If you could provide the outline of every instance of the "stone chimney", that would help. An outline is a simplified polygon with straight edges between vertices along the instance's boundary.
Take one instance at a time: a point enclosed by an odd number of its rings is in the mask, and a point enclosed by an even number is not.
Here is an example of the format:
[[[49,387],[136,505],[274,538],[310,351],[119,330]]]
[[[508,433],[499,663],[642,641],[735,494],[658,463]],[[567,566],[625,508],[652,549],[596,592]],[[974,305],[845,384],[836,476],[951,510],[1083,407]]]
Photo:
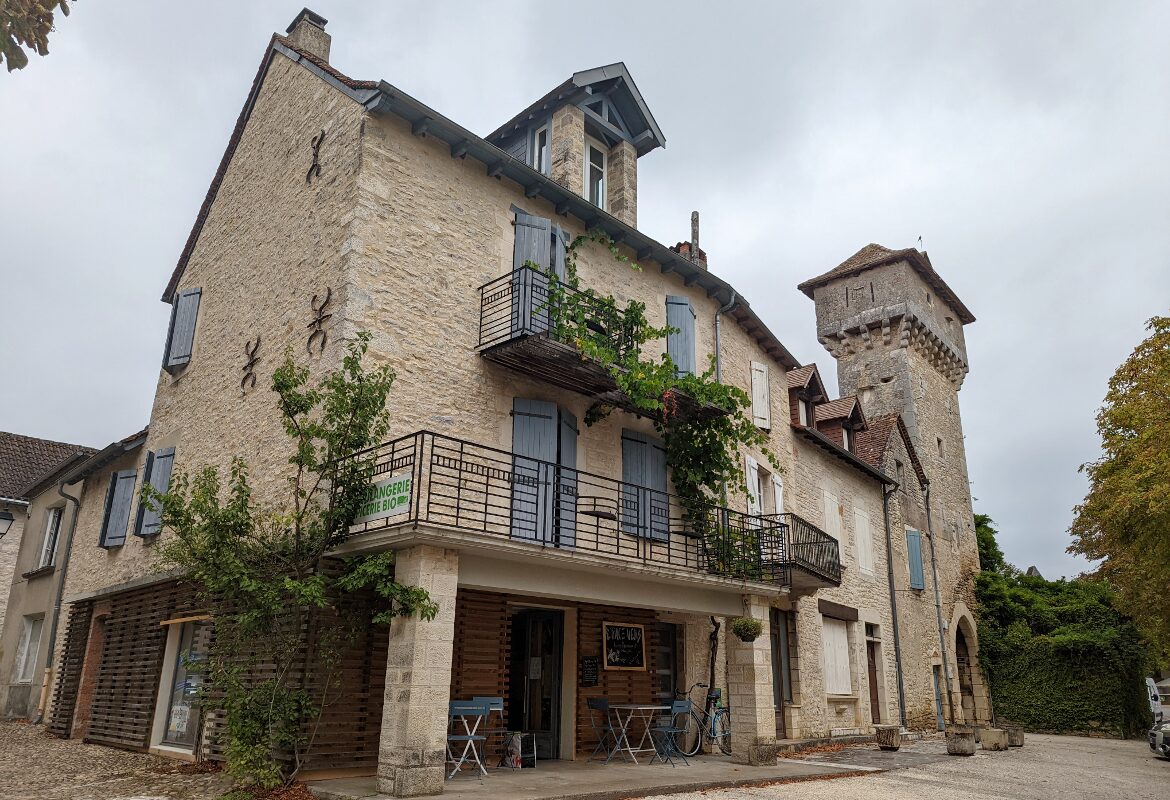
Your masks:
[[[699,247],[699,211],[693,211],[691,217],[691,240],[687,242],[680,242],[670,249],[686,258],[700,268],[706,270],[708,269],[706,252]]]
[[[303,8],[286,30],[289,39],[294,46],[327,63],[329,58],[331,40],[331,36],[325,32],[326,19],[307,8]]]

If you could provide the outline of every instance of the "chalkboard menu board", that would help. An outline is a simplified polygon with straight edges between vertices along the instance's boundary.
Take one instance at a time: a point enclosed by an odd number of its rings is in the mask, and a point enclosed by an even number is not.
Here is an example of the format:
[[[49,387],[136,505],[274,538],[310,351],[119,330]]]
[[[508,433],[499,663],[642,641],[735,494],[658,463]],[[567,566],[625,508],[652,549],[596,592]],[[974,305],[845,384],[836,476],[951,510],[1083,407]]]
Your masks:
[[[617,623],[603,622],[603,637],[605,670],[647,670],[644,625],[629,623]]]
[[[596,656],[583,656],[581,659],[581,670],[580,685],[583,687],[596,687],[599,683],[600,659]]]

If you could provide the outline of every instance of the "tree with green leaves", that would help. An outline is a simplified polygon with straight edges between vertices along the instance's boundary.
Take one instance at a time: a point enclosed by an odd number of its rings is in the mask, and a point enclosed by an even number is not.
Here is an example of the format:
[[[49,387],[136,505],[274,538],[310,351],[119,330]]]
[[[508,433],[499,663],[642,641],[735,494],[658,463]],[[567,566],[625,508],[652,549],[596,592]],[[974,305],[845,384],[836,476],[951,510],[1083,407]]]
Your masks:
[[[1117,589],[1117,603],[1157,645],[1164,658],[1170,651],[1170,616],[1165,609],[1170,591],[1170,366],[1170,316],[1153,317],[1146,325],[1150,334],[1112,375],[1104,403],[1097,415],[1097,427],[1102,443],[1102,457],[1081,467],[1089,479],[1089,493],[1076,509],[1069,551],[1101,562],[1097,573]]]
[[[1005,574],[1010,568],[996,538],[998,533],[994,521],[988,514],[975,514],[974,519],[980,566],[980,571]]]
[[[48,35],[54,28],[55,12],[59,9],[63,16],[68,16],[70,9],[67,0],[4,0],[0,5],[0,62],[5,62],[8,72],[24,68],[29,61],[25,48],[43,57],[48,54]]]
[[[361,333],[350,346],[341,366],[312,387],[308,368],[294,364],[290,354],[274,373],[272,386],[290,447],[287,501],[269,506],[254,499],[247,466],[241,458],[233,459],[225,488],[217,467],[207,466],[192,474],[177,470],[165,495],[144,486],[144,500],[159,507],[164,528],[174,533],[159,544],[159,557],[164,567],[177,570],[195,586],[214,623],[215,643],[207,664],[207,701],[223,711],[226,721],[225,752],[229,771],[236,776],[269,787],[294,779],[312,745],[316,722],[338,686],[337,658],[347,639],[364,626],[388,622],[392,616],[419,614],[430,620],[439,610],[423,588],[398,585],[392,578],[392,551],[338,563],[326,556],[347,537],[349,527],[366,496],[374,467],[374,454],[364,452],[385,440],[390,425],[385,405],[395,374],[385,365],[368,371],[363,364],[370,336]],[[310,622],[315,626],[315,652],[307,654],[303,633]],[[349,602],[356,595],[374,598],[372,604]]]

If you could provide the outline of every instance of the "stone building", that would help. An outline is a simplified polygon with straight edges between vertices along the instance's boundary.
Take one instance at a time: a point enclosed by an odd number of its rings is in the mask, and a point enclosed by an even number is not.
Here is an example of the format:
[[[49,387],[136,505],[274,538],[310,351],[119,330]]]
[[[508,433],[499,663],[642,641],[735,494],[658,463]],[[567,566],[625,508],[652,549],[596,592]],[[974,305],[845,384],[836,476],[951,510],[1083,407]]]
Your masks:
[[[148,430],[142,445],[86,477],[65,591],[51,727],[60,734],[190,758],[198,751],[218,757],[214,708],[199,715],[178,687],[178,666],[205,649],[210,625],[180,581],[157,570],[151,550],[167,534],[135,500],[143,482],[164,489],[172,472],[246,459],[258,501],[278,504],[287,492],[287,442],[265,379],[288,348],[318,376],[339,365],[345,343],[362,330],[372,334],[370,359],[394,368],[391,440],[378,449],[380,487],[399,487],[403,503],[359,519],[340,555],[395,550],[397,581],[425,587],[441,608],[435,620],[399,619],[355,643],[347,695],[306,770],[377,774],[380,790],[403,797],[442,791],[448,698],[503,697],[507,727],[531,733],[540,758],[584,759],[595,747],[587,700],[656,702],[707,680],[711,621],[746,616],[762,621],[767,634],[745,643],[720,628],[715,679],[732,709],[732,758],[754,764],[773,758],[777,740],[871,733],[875,722],[897,720],[930,671],[930,641],[898,642],[897,589],[925,569],[903,526],[890,546],[888,500],[902,485],[885,462],[903,452],[888,443],[870,443],[872,416],[904,411],[861,390],[830,403],[814,366],[801,366],[738,291],[709,269],[694,220],[691,241],[667,247],[637,229],[637,162],[666,141],[624,64],[578,72],[483,138],[384,81],[352,80],[332,66],[325,20],[306,10],[269,46],[163,299],[174,308]],[[565,278],[569,260],[581,285],[626,304],[643,303],[650,323],[675,329],[646,350],[695,373],[711,362],[721,381],[744,390],[769,449],[741,453],[749,491],[712,508],[701,523],[683,517],[653,420],[634,411],[611,375],[563,336],[549,298],[550,274]],[[944,470],[963,457],[957,423],[918,400],[903,446],[919,450],[918,435],[945,435],[952,448]],[[938,585],[952,615],[962,612],[964,543],[956,532],[954,551],[939,553]],[[948,514],[970,513],[964,470],[945,480]],[[611,320],[585,302],[589,335],[622,347]],[[902,626],[931,631],[935,607],[919,603]],[[600,231],[616,248],[587,240],[568,255],[570,242]],[[819,311],[836,278],[812,288]],[[602,420],[585,424],[597,403],[615,408]],[[906,369],[937,369],[916,351]]]

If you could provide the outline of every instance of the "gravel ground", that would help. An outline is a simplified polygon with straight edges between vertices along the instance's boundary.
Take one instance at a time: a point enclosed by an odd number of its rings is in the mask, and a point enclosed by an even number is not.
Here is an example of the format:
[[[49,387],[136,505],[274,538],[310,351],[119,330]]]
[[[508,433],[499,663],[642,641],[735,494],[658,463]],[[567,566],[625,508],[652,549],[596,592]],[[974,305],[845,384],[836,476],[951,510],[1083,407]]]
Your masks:
[[[0,797],[4,800],[214,800],[230,788],[230,780],[220,773],[198,774],[179,774],[164,771],[176,769],[177,762],[148,755],[50,737],[40,726],[0,721]]]
[[[1165,800],[1170,797],[1170,761],[1155,758],[1145,742],[1027,734],[1024,748],[1000,752],[979,751],[972,757],[945,756],[945,745],[937,738],[906,746],[892,759],[871,745],[811,756],[810,760],[823,760],[871,768],[889,766],[892,770],[859,777],[823,780],[768,787],[701,792],[671,796],[671,800],[765,800],[855,797],[870,800],[1010,800]]]

